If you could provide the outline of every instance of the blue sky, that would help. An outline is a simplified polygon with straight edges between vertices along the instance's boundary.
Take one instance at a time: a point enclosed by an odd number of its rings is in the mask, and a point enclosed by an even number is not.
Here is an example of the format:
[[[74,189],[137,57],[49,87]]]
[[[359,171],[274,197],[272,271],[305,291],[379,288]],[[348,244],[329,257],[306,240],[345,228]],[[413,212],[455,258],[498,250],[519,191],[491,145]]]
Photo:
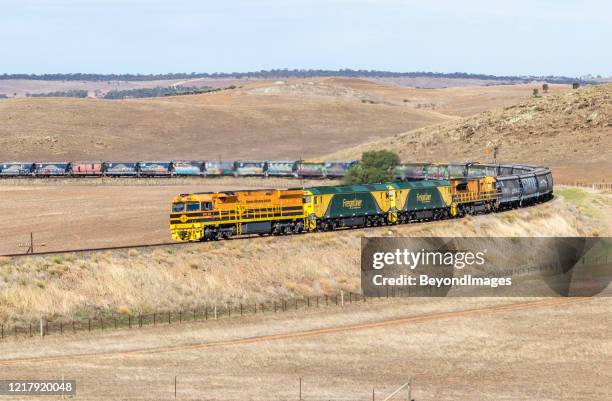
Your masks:
[[[371,69],[402,71],[470,72],[503,75],[612,75],[612,3],[608,0],[521,0],[496,2],[492,0],[431,1],[391,0],[314,0],[308,1],[250,0],[201,1],[191,0],[0,0],[0,73],[96,72],[101,73],[228,72],[278,68]]]

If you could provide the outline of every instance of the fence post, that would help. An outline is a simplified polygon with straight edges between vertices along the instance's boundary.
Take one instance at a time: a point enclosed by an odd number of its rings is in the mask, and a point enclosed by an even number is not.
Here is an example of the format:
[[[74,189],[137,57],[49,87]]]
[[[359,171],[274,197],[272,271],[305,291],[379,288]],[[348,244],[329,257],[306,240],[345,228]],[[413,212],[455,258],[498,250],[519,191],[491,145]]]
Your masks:
[[[132,316],[130,315],[128,315],[128,325],[130,330],[132,326],[132,322],[131,320]]]
[[[231,306],[229,302],[227,305],[228,314],[228,318],[231,318]]]
[[[60,334],[63,334],[63,322],[60,322]]]
[[[218,320],[217,307],[215,304],[214,309],[214,314],[215,320]]]
[[[295,301],[295,310],[298,310],[298,298],[296,298]]]
[[[139,312],[139,328],[142,328],[142,314],[143,313]]]
[[[73,319],[72,321],[72,325],[73,333],[77,332],[76,331],[75,325],[75,321]]]
[[[4,326],[2,323],[1,328],[1,337],[3,340],[4,336]]]
[[[45,319],[45,335],[48,335],[49,333],[49,323],[47,319]]]
[[[88,322],[88,331],[91,331],[91,320],[89,317]]]
[[[205,306],[205,320],[208,320],[208,313],[207,306]]]
[[[243,316],[243,305],[244,304],[240,303],[240,315]]]
[[[317,294],[316,299],[316,307],[319,308],[319,297]]]
[[[99,318],[100,324],[100,329],[103,330],[104,330],[104,324],[103,317],[101,317]]]
[[[325,303],[327,307],[328,305],[328,295],[325,295]]]
[[[193,312],[193,321],[196,321],[196,309],[194,309]]]
[[[310,308],[310,298],[311,297],[307,296],[307,307]]]
[[[30,321],[29,328],[29,334],[31,338],[32,336],[32,324]]]
[[[155,327],[156,324],[156,312],[154,312],[153,315],[153,323]]]
[[[168,324],[171,324],[171,312],[168,312]]]
[[[277,310],[277,305],[275,300],[274,302],[274,311],[276,314]]]
[[[182,323],[182,311],[179,311],[179,324]]]
[[[40,319],[40,333],[41,337],[44,337],[43,320],[42,316]]]
[[[117,326],[117,318],[115,317],[113,317],[114,323],[114,327],[116,330]]]

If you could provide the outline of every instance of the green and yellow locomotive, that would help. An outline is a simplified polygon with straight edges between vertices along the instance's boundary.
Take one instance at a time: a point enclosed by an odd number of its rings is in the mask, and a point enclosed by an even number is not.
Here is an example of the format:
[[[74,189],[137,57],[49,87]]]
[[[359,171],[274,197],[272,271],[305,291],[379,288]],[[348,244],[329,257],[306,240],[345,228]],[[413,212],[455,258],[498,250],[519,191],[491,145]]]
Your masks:
[[[174,198],[170,220],[172,236],[175,241],[192,241],[217,239],[246,234],[275,235],[317,231],[325,231],[350,227],[368,227],[456,217],[496,210],[499,205],[499,191],[494,177],[456,178],[456,179],[341,186],[319,186],[302,189],[271,190],[252,190],[228,192],[184,194]]]

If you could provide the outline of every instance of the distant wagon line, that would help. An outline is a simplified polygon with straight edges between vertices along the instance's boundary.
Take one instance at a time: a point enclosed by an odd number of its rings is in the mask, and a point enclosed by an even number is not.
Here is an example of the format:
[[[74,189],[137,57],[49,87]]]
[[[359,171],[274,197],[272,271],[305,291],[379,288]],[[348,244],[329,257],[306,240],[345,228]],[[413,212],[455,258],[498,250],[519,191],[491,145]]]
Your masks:
[[[213,160],[205,161],[194,161],[174,160],[172,161],[89,161],[57,162],[0,162],[0,177],[32,177],[36,178],[59,177],[173,177],[186,177],[245,176],[311,178],[342,178],[351,167],[358,163],[357,161],[330,161],[324,162],[299,160],[295,161],[286,160],[250,161],[246,160],[232,161]]]
[[[38,178],[61,177],[71,178],[94,177],[128,177],[137,178],[160,177],[219,177],[223,176],[246,177],[279,177],[305,179],[338,179],[344,177],[350,168],[358,164],[357,160],[341,161],[328,161],[280,160],[258,161],[247,160],[229,161],[216,160],[202,161],[193,161],[175,160],[173,161],[89,161],[57,162],[0,162],[0,178]],[[411,181],[490,176],[498,177],[525,174],[536,171],[538,167],[527,165],[484,164],[473,162],[467,163],[404,163],[396,166],[393,172],[393,180]]]

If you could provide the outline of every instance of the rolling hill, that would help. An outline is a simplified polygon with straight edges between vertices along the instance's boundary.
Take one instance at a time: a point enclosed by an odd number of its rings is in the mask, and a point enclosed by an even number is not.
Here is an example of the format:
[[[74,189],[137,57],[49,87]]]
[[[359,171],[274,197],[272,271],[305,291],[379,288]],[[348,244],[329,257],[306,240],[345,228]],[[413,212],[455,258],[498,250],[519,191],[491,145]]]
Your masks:
[[[312,158],[392,136],[398,133],[456,119],[460,117],[492,108],[516,103],[530,96],[531,88],[527,85],[482,86],[469,88],[419,89],[380,84],[367,80],[347,78],[313,78],[271,82],[265,81],[248,82],[236,89],[207,94],[146,99],[113,100],[58,98],[21,98],[0,100],[0,160],[92,160],[200,158],[260,159],[269,158]],[[563,85],[554,90],[566,90]]]
[[[409,131],[381,140],[371,142],[328,155],[327,159],[359,157],[363,151],[374,149],[389,149],[397,152],[404,161],[433,161],[464,160],[491,161],[493,157],[493,148],[498,147],[498,161],[533,163],[550,165],[564,182],[586,182],[609,181],[612,171],[610,152],[612,148],[612,85],[608,84],[548,94],[509,106],[484,112],[466,118]]]

